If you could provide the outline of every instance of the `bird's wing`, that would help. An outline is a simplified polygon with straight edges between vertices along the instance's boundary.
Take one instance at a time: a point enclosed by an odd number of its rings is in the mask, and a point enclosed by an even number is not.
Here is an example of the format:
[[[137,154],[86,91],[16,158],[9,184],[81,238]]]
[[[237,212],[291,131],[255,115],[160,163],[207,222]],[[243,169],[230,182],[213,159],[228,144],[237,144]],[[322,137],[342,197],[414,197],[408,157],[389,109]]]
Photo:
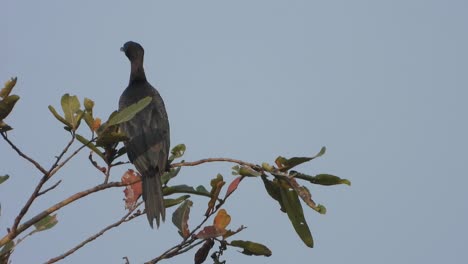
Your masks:
[[[169,127],[167,119],[167,115],[164,109],[164,105],[158,104],[158,96],[153,96],[153,101],[144,109],[137,114],[134,118],[122,124],[121,129],[130,139],[125,143],[130,161],[134,164],[138,171],[144,175],[151,177],[157,174],[161,175],[166,169],[169,147]]]

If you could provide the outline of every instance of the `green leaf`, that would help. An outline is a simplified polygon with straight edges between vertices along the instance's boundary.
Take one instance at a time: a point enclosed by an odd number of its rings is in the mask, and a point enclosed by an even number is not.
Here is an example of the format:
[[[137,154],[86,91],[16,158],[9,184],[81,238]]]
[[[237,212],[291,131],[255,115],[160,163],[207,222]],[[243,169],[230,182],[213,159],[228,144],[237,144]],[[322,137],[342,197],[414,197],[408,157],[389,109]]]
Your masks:
[[[121,148],[117,150],[117,152],[114,157],[114,159],[116,159],[121,156],[127,153],[125,146],[121,147]]]
[[[181,203],[190,197],[190,195],[184,195],[174,199],[170,198],[164,199],[164,203],[166,209],[167,208],[177,205]]]
[[[181,167],[176,167],[178,168],[172,168],[168,171],[164,173],[161,177],[161,182],[162,180],[163,185],[168,183],[170,179],[171,179],[177,176],[181,169]]]
[[[49,105],[48,108],[50,111],[54,116],[54,117],[68,127],[72,127],[72,124],[67,121],[61,116],[59,115],[53,106]]]
[[[92,114],[93,109],[94,105],[94,101],[90,100],[92,99],[84,98],[84,106],[86,111]]]
[[[0,101],[0,121],[6,118],[11,112],[16,103],[20,98],[18,95],[10,95]]]
[[[94,120],[93,116],[88,112],[85,112],[83,117],[86,123],[91,130],[93,130],[93,126]]]
[[[274,167],[268,163],[264,162],[262,163],[262,167],[265,171],[269,172],[273,172],[274,171]]]
[[[280,188],[276,180],[275,181],[271,181],[269,180],[264,176],[262,176],[262,180],[264,184],[266,190],[269,195],[275,200],[279,203],[281,212],[282,211],[285,212],[287,211],[284,209],[283,203],[281,197]]]
[[[280,156],[274,161],[277,165],[279,170],[283,172],[288,170],[303,163],[310,161],[325,154],[327,148],[323,147],[322,148],[319,153],[312,157],[295,157],[288,159],[281,156]]]
[[[232,167],[232,175],[236,176],[239,175],[241,174],[239,174],[240,166],[238,165],[236,165]]]
[[[50,229],[56,225],[58,223],[57,216],[56,214],[52,215],[48,215],[43,218],[35,224],[34,225],[36,229],[37,233],[38,232]]]
[[[104,160],[105,160],[104,155],[94,144],[82,136],[78,134],[76,134],[76,137],[78,140],[79,141],[98,155]]]
[[[1,98],[5,98],[8,97],[11,92],[13,88],[16,84],[17,80],[17,77],[13,77],[5,83],[4,88],[3,87],[0,91],[0,96]]]
[[[118,112],[109,119],[107,123],[107,126],[111,126],[119,124],[130,120],[139,112],[149,105],[152,100],[152,98],[148,96],[134,104],[133,104]]]
[[[96,143],[96,146],[104,147],[107,146],[112,145],[119,142],[128,140],[128,138],[124,133],[120,132],[116,132],[106,131],[106,132],[98,136]]]
[[[171,151],[171,155],[168,160],[171,161],[172,161],[183,156],[186,150],[186,148],[185,144],[177,144]]]
[[[263,245],[259,243],[248,241],[239,240],[235,240],[228,244],[232,245],[230,246],[238,247],[244,249],[241,253],[245,254],[246,255],[267,256],[268,257],[272,255],[272,253],[270,249]]]
[[[319,174],[315,176],[310,176],[305,174],[292,171],[291,174],[292,175],[296,178],[306,180],[314,184],[316,184],[328,186],[340,184],[345,184],[349,186],[352,185],[350,181],[346,179],[343,179],[337,176],[329,174]]]
[[[61,105],[64,113],[64,117],[72,126],[71,128],[75,130],[78,128],[79,122],[82,116],[82,114],[77,113],[80,109],[80,103],[77,97],[78,96],[71,96],[67,93],[62,96],[61,101]]]
[[[243,165],[239,167],[238,174],[242,176],[255,177],[263,175],[259,172],[255,170],[249,166],[245,166]]]
[[[196,189],[190,186],[186,185],[176,185],[174,186],[169,186],[163,189],[164,194],[165,196],[170,195],[176,193],[186,193],[204,196],[211,198],[211,194],[206,189],[206,188],[200,185]]]
[[[1,184],[7,180],[8,180],[10,176],[8,175],[3,175],[5,176],[0,176],[0,184]]]
[[[175,211],[172,216],[172,221],[175,226],[179,229],[179,233],[183,238],[187,238],[190,232],[189,233],[188,225],[188,221],[190,212],[190,208],[193,204],[194,203],[190,200],[185,200]]]
[[[280,192],[282,203],[291,222],[296,232],[305,244],[305,245],[309,247],[313,247],[313,238],[306,221],[304,217],[303,211],[297,192],[293,189],[289,187],[286,183],[280,185]]]

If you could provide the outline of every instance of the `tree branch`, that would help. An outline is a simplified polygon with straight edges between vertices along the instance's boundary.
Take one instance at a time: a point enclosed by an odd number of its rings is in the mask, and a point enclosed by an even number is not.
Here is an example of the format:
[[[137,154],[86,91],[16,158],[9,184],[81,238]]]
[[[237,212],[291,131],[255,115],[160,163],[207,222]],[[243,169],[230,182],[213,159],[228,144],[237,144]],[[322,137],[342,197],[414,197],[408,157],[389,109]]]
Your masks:
[[[128,222],[127,219],[136,209],[136,208],[142,204],[142,202],[139,202],[136,206],[127,213],[118,221],[106,227],[97,233],[88,238],[76,246],[64,253],[47,261],[46,264],[49,264],[54,263],[65,258],[81,248],[87,244],[101,236],[106,232],[113,228],[117,227],[123,223]],[[135,217],[130,218],[134,220]]]
[[[52,190],[58,186],[62,181],[63,180],[59,180],[59,181],[50,187],[44,190],[45,191],[41,191],[37,194],[37,198],[38,197],[46,193],[51,190]]]
[[[18,154],[20,156],[25,159],[31,163],[40,171],[44,174],[47,174],[47,170],[46,170],[37,162],[36,161],[25,154],[14,145],[8,138],[6,132],[1,133],[1,134],[4,139]]]
[[[98,185],[86,190],[79,192],[56,204],[43,211],[21,225],[17,228],[16,232],[11,231],[5,236],[0,240],[0,246],[4,246],[3,245],[17,237],[18,234],[24,231],[39,221],[46,216],[73,202],[90,194],[106,189],[114,187],[121,187],[134,183],[124,184],[120,182],[110,182],[110,183]]]
[[[204,163],[213,162],[227,162],[236,163],[240,165],[245,165],[250,167],[254,169],[261,169],[261,167],[255,164],[250,163],[240,160],[229,158],[205,158],[207,159],[202,159],[197,161],[189,162],[183,162],[175,163],[171,164],[171,167],[179,167],[192,166],[196,166]]]
[[[10,234],[16,236],[17,230],[20,223],[22,219],[27,212],[34,201],[38,196],[38,194],[41,190],[42,187],[47,181],[57,170],[55,170],[56,166],[58,169],[57,165],[60,160],[67,151],[71,145],[74,141],[75,137],[73,133],[71,138],[70,140],[57,158],[55,162],[48,171],[46,171],[40,181],[36,187],[28,200],[21,210],[17,217],[15,219],[13,226],[12,226]]]
[[[59,162],[64,155],[68,150],[73,143],[75,139],[75,135],[72,131],[71,133],[72,137],[60,154],[56,158],[56,160],[49,170],[47,174],[49,174],[50,177],[53,174],[50,172],[54,171],[57,166]]]

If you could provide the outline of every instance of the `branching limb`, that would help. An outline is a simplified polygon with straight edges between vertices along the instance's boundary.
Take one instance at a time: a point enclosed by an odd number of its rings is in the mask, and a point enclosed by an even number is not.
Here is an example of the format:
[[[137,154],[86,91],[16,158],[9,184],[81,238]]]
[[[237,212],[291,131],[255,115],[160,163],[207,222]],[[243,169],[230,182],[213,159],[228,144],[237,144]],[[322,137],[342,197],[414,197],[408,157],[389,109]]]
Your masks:
[[[17,232],[22,232],[17,230],[20,223],[22,219],[29,209],[34,201],[38,196],[39,192],[41,191],[42,187],[53,174],[66,163],[69,159],[66,160],[61,166],[57,166],[58,163],[63,156],[68,150],[74,141],[75,137],[72,133],[72,137],[62,152],[60,153],[55,162],[48,171],[46,171],[36,187],[26,203],[23,207],[18,215],[15,219],[14,223],[9,234],[15,236]],[[20,154],[21,156],[21,152],[17,152]]]
[[[87,244],[101,236],[106,232],[113,228],[117,227],[128,220],[129,216],[136,210],[136,208],[142,204],[142,202],[139,202],[136,206],[127,213],[118,221],[106,227],[97,233],[88,238],[79,244],[68,251],[58,256],[51,259],[46,262],[48,264],[54,263],[65,258],[81,248]],[[134,220],[135,217],[130,218]]]
[[[0,239],[0,246],[2,246],[13,239],[17,237],[18,234],[24,231],[48,215],[71,203],[88,195],[99,191],[114,187],[123,187],[129,184],[124,184],[120,182],[110,182],[110,183],[98,185],[84,191],[79,192],[56,204],[43,211],[21,225],[17,229],[14,233],[12,229],[6,236]]]
[[[55,189],[62,181],[63,180],[59,180],[59,181],[55,183],[55,184],[48,188],[43,191],[41,191],[37,194],[37,198],[38,197],[46,193],[51,190]]]
[[[44,174],[47,174],[47,170],[46,170],[37,162],[36,161],[25,154],[9,140],[9,139],[6,132],[2,132],[1,134],[4,139],[18,154],[20,156],[25,159],[31,163],[40,171]]]

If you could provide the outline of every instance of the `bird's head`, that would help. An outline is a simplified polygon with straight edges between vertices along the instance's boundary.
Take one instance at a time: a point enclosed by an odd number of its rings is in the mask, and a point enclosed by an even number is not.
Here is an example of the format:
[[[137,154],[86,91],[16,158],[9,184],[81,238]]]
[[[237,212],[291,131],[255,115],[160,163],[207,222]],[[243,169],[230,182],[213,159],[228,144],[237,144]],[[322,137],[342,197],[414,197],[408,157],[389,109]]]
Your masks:
[[[143,59],[144,54],[144,50],[142,46],[138,43],[132,41],[128,41],[119,49],[123,52],[124,52],[130,61],[134,61],[138,59]]]

